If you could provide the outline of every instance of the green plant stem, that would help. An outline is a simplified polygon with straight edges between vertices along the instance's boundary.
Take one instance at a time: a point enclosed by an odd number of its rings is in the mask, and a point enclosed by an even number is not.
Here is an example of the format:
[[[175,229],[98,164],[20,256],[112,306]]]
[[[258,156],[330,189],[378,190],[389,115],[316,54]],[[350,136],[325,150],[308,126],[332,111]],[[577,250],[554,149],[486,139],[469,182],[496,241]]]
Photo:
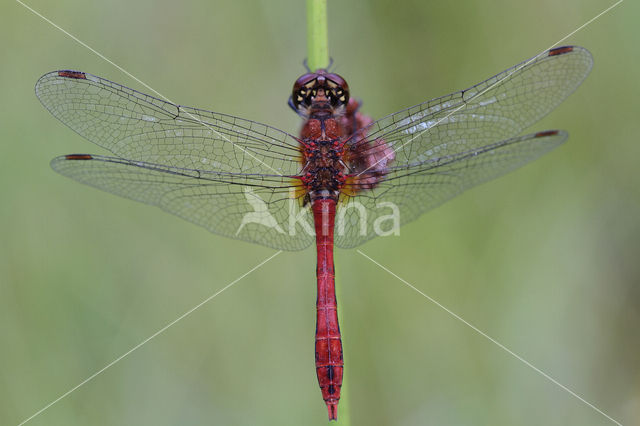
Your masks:
[[[310,70],[314,71],[321,68],[325,68],[329,65],[328,42],[327,17],[327,0],[307,0],[307,64]]]

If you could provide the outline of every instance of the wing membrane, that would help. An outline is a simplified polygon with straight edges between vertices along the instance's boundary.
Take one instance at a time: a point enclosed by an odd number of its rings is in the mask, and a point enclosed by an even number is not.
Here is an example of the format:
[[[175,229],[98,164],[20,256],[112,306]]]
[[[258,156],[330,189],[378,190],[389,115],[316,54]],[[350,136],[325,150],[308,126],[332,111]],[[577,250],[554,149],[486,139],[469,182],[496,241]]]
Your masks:
[[[517,65],[467,89],[425,102],[385,117],[373,123],[366,130],[369,142],[381,138],[396,152],[393,166],[404,167],[408,164],[424,162],[430,158],[462,152],[514,137],[546,115],[577,89],[591,70],[593,62],[592,56],[586,49],[576,46],[566,46],[550,50]],[[370,150],[379,150],[379,146],[370,143]]]
[[[557,106],[577,88],[590,72],[593,62],[591,55],[586,49],[576,46],[567,46],[549,50],[467,89],[434,99],[390,115],[373,123],[360,133],[365,137],[351,143],[358,148],[360,163],[368,167],[353,167],[351,180],[344,190],[348,194],[358,194],[354,197],[345,197],[346,203],[341,207],[349,210],[343,214],[347,223],[344,235],[336,237],[336,245],[343,247],[355,247],[378,234],[373,227],[375,219],[390,214],[389,209],[375,207],[385,201],[394,203],[400,210],[401,224],[406,223],[467,189],[515,169],[540,156],[564,141],[568,135],[562,131],[549,131],[517,137],[523,130],[539,120]],[[369,216],[364,225],[358,205],[363,206]]]
[[[90,141],[110,151],[116,156],[134,161],[142,161],[174,167],[241,173],[250,173],[292,175],[299,171],[300,166],[297,160],[298,144],[293,136],[269,126],[236,117],[170,103],[87,73],[75,71],[56,71],[43,75],[36,84],[36,94],[46,109],[62,122]]]
[[[132,161],[120,158],[83,154],[76,154],[54,158],[50,164],[55,171],[80,182],[114,194],[149,204],[156,205],[164,210],[203,227],[214,233],[283,250],[300,250],[310,245],[315,237],[307,232],[311,227],[300,222],[290,223],[291,214],[299,214],[299,200],[295,199],[296,181],[285,177],[225,173],[170,167],[164,165]],[[310,215],[306,215],[306,224],[310,223]]]
[[[361,244],[381,233],[390,232],[391,220],[383,220],[384,216],[392,215],[393,211],[387,203],[391,203],[398,208],[400,226],[412,221],[425,212],[434,208],[464,191],[480,184],[508,173],[538,158],[564,142],[568,136],[566,132],[553,130],[513,138],[476,149],[432,158],[420,164],[412,164],[402,168],[397,166],[373,189],[361,192],[356,197],[348,198],[342,207],[345,224],[337,228],[335,239],[336,245],[343,248],[351,248]],[[367,212],[366,219],[360,214],[363,210]],[[375,229],[377,219],[381,221]],[[344,229],[343,234],[337,231]]]
[[[293,136],[272,127],[228,115],[172,104],[89,74],[75,71],[58,71],[44,75],[36,84],[36,94],[51,113],[79,134],[118,156],[70,155],[54,159],[51,164],[56,171],[81,182],[118,195],[155,205],[218,234],[285,250],[297,250],[308,246],[314,239],[309,214],[300,216],[301,182],[295,178],[300,172],[298,141]],[[590,71],[593,61],[588,51],[575,45],[551,50],[522,63],[468,89],[426,102],[388,116],[358,132],[359,141],[354,141],[353,172],[347,182],[338,212],[335,236],[336,245],[347,248],[356,246],[387,230],[390,203],[398,209],[400,226],[469,188],[513,170],[537,158],[565,141],[568,135],[562,131],[548,131],[517,137],[519,133],[548,113],[576,89]]]

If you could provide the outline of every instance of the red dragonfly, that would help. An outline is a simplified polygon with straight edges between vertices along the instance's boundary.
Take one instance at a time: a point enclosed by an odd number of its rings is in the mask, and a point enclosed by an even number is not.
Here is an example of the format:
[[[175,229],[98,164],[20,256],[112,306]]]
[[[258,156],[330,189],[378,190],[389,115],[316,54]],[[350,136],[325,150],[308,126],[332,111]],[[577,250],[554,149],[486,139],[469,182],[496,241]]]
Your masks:
[[[324,69],[302,75],[294,84],[289,104],[305,120],[299,137],[266,125],[224,114],[173,104],[84,72],[66,70],[47,73],[36,82],[36,96],[54,116],[86,139],[110,151],[113,155],[73,154],[52,159],[52,169],[79,182],[125,197],[151,204],[222,235],[283,250],[301,250],[317,242],[317,319],[315,347],[317,377],[330,419],[336,420],[344,367],[334,285],[333,246],[353,248],[376,236],[397,233],[397,228],[471,187],[515,169],[535,159],[564,142],[568,135],[562,130],[550,130],[518,136],[525,129],[551,111],[582,83],[594,63],[588,50],[573,45],[551,49],[467,89],[416,105],[375,121],[359,112],[359,103],[352,98],[345,79]]]

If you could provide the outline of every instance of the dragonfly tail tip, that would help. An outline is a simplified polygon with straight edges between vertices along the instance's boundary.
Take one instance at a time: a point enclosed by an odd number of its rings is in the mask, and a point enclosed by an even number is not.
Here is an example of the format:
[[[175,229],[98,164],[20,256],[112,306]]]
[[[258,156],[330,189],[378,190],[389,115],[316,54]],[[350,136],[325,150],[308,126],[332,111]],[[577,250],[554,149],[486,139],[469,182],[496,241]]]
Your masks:
[[[338,401],[333,400],[335,401],[326,401],[327,406],[328,410],[328,416],[330,421],[333,420],[337,420],[337,415]]]

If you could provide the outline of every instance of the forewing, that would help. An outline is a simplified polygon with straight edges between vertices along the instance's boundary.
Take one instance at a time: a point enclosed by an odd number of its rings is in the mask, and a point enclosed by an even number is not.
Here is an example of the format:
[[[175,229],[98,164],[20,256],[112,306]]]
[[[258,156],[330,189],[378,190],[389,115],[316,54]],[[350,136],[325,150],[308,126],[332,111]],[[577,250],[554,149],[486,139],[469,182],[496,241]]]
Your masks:
[[[572,93],[587,76],[592,67],[593,61],[591,54],[584,48],[576,46],[566,46],[549,50],[496,75],[467,89],[425,102],[390,115],[373,123],[365,130],[371,151],[381,150],[381,146],[372,142],[381,138],[395,153],[395,158],[391,165],[401,167],[414,163],[419,163],[435,158],[473,150],[517,135],[551,111]]]
[[[478,148],[433,157],[421,163],[407,164],[403,167],[397,166],[373,189],[363,191],[354,197],[345,197],[344,202],[339,205],[335,241],[337,246],[345,248],[355,247],[378,235],[391,232],[394,213],[398,213],[399,224],[403,225],[415,219],[420,215],[454,197],[465,190],[507,173],[539,157],[564,142],[568,136],[566,132],[553,130],[513,138]],[[366,217],[361,216],[366,211]]]
[[[315,237],[306,231],[313,228],[309,225],[305,228],[301,222],[290,223],[291,213],[299,214],[300,200],[294,198],[296,186],[299,182],[292,179],[275,175],[269,176],[246,175],[181,168],[111,157],[83,154],[56,157],[50,164],[55,171],[80,182],[114,194],[153,205],[203,227],[214,233],[283,250],[299,250],[309,246]],[[310,224],[310,215],[306,214],[307,224]]]
[[[158,99],[102,78],[78,71],[56,71],[44,75],[38,81],[35,88],[36,94],[46,109],[62,122],[90,141],[108,150],[118,157],[173,167],[221,172],[279,175],[295,175],[299,170],[297,141],[291,135],[266,125],[231,116],[178,105]]]

